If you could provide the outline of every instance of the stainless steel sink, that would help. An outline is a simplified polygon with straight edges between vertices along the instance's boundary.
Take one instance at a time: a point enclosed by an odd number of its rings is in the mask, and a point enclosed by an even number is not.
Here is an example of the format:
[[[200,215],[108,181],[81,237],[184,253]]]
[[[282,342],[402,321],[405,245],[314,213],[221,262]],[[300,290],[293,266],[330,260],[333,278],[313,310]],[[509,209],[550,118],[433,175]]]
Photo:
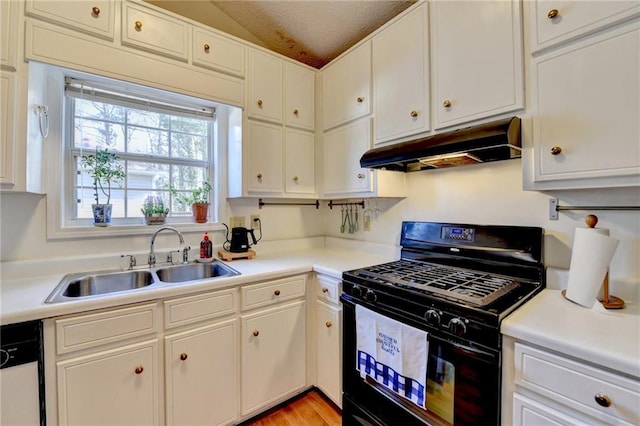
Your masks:
[[[127,291],[146,287],[155,283],[156,279],[153,273],[148,270],[139,270],[135,271],[101,272],[90,273],[70,274],[64,277],[57,287],[44,302],[48,303],[70,300],[77,298],[102,295],[111,293]]]
[[[178,265],[158,268],[156,272],[159,280],[163,282],[167,282],[171,283],[205,279],[217,277],[225,277],[237,275],[240,273],[220,262],[215,261],[211,263],[199,263]]]
[[[218,261],[210,263],[194,263],[163,266],[158,268],[122,271],[105,271],[67,274],[45,301],[45,303],[53,303],[74,300],[91,297],[96,297],[119,292],[128,292],[169,283],[176,283],[206,279],[227,277],[241,274],[235,270]]]

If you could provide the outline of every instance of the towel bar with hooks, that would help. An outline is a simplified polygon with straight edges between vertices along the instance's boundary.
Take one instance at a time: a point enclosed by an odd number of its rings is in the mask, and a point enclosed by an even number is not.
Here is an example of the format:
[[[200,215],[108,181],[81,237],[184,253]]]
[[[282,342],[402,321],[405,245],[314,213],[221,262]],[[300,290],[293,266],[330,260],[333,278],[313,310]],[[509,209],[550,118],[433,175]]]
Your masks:
[[[558,198],[554,198],[549,200],[549,220],[558,220],[558,211],[585,211],[597,210],[622,211],[635,211],[640,210],[640,206],[560,206]]]

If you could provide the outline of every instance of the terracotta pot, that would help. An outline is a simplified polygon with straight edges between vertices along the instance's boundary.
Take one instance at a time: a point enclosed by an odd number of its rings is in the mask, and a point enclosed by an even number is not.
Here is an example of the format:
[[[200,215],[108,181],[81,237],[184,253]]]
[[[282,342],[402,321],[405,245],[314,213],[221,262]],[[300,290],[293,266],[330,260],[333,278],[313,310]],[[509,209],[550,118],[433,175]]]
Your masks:
[[[208,203],[196,203],[192,204],[192,210],[194,219],[196,223],[206,223],[207,221]]]

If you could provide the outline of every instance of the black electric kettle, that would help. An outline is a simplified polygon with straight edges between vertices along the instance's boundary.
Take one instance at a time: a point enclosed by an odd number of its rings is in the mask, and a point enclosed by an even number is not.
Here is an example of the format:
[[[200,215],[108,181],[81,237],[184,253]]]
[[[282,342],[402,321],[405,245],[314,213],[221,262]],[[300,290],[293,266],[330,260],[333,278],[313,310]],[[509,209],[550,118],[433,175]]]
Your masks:
[[[227,235],[226,239],[228,244],[228,248],[224,247],[229,251],[235,253],[243,253],[248,251],[251,246],[249,243],[249,236],[251,236],[251,240],[253,245],[258,244],[253,229],[246,228],[242,227],[235,227],[231,229],[231,238],[229,241],[228,234],[228,227],[227,230]]]

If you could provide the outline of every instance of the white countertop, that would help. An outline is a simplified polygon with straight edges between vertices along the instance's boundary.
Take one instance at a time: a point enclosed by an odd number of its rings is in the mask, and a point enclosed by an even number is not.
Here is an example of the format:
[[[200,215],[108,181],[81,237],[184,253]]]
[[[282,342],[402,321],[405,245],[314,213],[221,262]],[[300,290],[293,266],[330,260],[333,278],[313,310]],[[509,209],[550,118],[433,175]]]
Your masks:
[[[505,335],[599,365],[612,370],[640,379],[640,310],[637,302],[627,301],[624,309],[616,310],[607,310],[595,308],[589,309],[576,304],[564,298],[559,289],[546,289],[502,321],[501,331]]]
[[[129,304],[236,286],[247,283],[274,279],[314,271],[340,278],[343,271],[394,260],[400,256],[396,247],[374,247],[370,250],[354,249],[346,245],[339,245],[329,248],[305,247],[286,252],[260,253],[253,259],[241,259],[226,263],[241,273],[237,276],[181,283],[155,285],[133,291],[105,295],[66,302],[43,303],[66,273],[84,272],[89,269],[59,271],[52,274],[26,277],[3,279],[0,288],[0,324],[7,324]],[[5,266],[16,271],[24,270],[26,275],[31,268],[42,269],[40,265],[31,265],[27,262]]]

